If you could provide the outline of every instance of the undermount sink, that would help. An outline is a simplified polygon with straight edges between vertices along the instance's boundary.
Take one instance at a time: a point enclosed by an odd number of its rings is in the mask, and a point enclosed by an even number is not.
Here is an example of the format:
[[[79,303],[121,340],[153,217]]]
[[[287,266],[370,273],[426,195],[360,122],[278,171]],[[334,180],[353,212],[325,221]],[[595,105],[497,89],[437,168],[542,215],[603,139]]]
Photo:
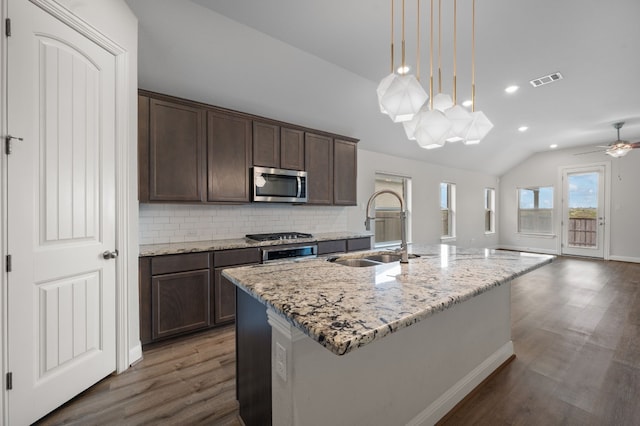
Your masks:
[[[364,258],[350,258],[348,259],[339,259],[334,261],[335,263],[340,264],[345,266],[356,267],[366,267],[379,265],[382,263]]]
[[[401,260],[401,254],[391,253],[381,253],[377,254],[374,254],[360,258],[331,258],[327,260],[346,266],[355,267],[367,267],[399,261]],[[408,259],[419,257],[418,255],[410,254]]]

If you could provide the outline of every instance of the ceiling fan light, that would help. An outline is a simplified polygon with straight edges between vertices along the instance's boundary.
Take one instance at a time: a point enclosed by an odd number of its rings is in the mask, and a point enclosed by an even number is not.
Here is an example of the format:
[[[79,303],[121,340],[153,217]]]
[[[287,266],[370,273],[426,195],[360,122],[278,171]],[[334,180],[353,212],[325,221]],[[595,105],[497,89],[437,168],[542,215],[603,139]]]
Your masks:
[[[453,106],[453,101],[450,95],[442,93],[439,93],[433,97],[433,108],[440,111],[444,113],[445,111]]]
[[[380,82],[376,90],[378,99],[379,108],[381,113],[386,114],[388,113],[382,104],[382,99],[384,95],[393,81],[397,76],[395,73],[391,73],[383,78]]]
[[[425,109],[418,114],[418,121],[415,130],[414,135],[417,142],[422,148],[429,149],[437,148],[443,146],[446,138],[449,134],[452,123],[447,119],[443,113],[437,110],[431,110]]]
[[[613,145],[605,151],[605,153],[615,158],[619,158],[624,156],[631,151],[632,147],[630,144],[624,143],[618,143]]]
[[[394,122],[402,122],[411,120],[414,116],[426,102],[429,97],[418,81],[413,75],[402,75],[396,77],[391,83],[381,99],[381,105]]]
[[[473,118],[469,112],[459,105],[455,105],[445,111],[445,116],[451,121],[452,125],[449,136],[446,140],[448,142],[457,142],[465,140],[473,121]]]
[[[478,144],[489,132],[493,127],[493,125],[482,111],[471,112],[471,115],[473,120],[466,135],[465,140],[466,145]]]

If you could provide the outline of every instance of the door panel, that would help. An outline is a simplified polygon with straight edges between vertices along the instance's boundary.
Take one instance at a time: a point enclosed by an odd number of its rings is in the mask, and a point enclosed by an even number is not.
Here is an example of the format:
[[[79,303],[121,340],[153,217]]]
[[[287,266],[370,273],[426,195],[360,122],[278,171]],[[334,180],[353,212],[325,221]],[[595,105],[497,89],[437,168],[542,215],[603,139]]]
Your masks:
[[[103,259],[102,252],[115,250],[115,57],[28,1],[9,1],[14,34],[8,39],[8,126],[11,133],[24,139],[14,144],[13,153],[7,157],[8,252],[12,257],[12,270],[8,274],[8,367],[13,377],[13,389],[8,392],[8,412],[10,424],[28,424],[48,413],[115,370],[115,261]]]
[[[563,170],[563,187],[562,254],[604,258],[604,252],[605,210],[604,206],[605,194],[605,166],[600,166],[569,169]]]

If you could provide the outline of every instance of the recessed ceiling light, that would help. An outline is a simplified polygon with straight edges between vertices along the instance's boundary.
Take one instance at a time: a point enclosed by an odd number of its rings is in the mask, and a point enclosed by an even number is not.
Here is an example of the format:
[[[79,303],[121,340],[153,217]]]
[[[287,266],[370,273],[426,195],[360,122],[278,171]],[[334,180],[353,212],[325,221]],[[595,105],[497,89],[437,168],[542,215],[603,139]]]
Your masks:
[[[465,107],[469,107],[473,105],[473,102],[470,100],[467,100],[463,101],[462,105]]]
[[[505,92],[511,94],[516,92],[519,88],[519,86],[515,85],[511,85],[513,86],[508,86],[505,90]]]
[[[551,147],[549,148],[554,149],[558,147],[558,146],[557,144],[553,144],[549,146]]]
[[[518,131],[523,132],[527,131],[528,130],[528,126],[522,126],[518,128]]]

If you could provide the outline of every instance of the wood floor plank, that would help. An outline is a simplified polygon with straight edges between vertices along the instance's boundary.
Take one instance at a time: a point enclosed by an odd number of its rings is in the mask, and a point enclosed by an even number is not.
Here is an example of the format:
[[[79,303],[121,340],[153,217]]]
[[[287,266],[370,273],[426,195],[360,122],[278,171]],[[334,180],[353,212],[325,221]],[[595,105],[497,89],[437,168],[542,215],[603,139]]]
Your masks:
[[[516,279],[512,284],[512,337],[517,357],[489,380],[441,424],[454,425],[640,425],[640,279],[640,264],[560,257],[551,264]],[[234,327],[230,326],[145,348],[143,360],[121,375],[108,377],[37,423],[41,425],[143,425],[213,425],[234,426],[241,425],[235,393],[235,344]]]

